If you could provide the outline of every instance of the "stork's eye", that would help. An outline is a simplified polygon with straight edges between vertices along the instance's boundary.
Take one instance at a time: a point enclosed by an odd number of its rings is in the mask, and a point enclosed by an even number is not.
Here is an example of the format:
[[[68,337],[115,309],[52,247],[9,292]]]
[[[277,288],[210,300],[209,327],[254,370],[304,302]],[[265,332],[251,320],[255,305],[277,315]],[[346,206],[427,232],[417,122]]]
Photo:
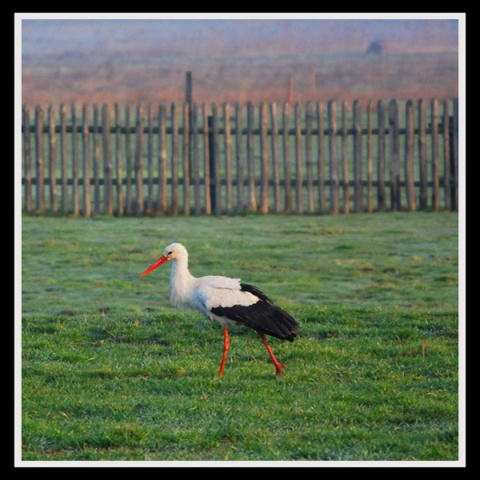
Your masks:
[[[167,256],[171,256],[173,252],[171,251],[170,250],[167,254]]]

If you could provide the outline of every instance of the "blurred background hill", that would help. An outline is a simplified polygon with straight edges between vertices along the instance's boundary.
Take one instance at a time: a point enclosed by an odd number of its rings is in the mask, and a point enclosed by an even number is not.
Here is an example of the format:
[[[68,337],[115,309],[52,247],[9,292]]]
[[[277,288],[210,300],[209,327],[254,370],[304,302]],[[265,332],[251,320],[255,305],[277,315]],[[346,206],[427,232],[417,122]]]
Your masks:
[[[254,101],[286,101],[290,93],[292,101],[340,99],[353,99],[454,97],[458,95],[458,21],[442,19],[428,20],[323,20],[315,19],[293,20],[262,19],[242,20],[174,20],[168,19],[136,20],[24,20],[22,24],[22,102],[28,105],[79,102],[93,103],[180,102],[185,99],[185,71],[191,71],[193,76],[193,97],[195,102]]]

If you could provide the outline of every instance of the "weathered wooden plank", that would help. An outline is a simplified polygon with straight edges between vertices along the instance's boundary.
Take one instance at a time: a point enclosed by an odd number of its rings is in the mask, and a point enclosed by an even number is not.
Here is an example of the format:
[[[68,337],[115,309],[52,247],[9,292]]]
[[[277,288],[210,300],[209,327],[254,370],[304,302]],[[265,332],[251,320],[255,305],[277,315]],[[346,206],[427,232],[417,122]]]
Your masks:
[[[452,192],[451,185],[451,163],[450,156],[451,152],[450,139],[450,125],[449,104],[448,100],[443,100],[443,123],[442,127],[443,141],[444,173],[444,206],[446,210],[451,210],[452,200],[451,196]]]
[[[367,212],[373,212],[373,131],[372,133],[373,127],[372,126],[373,120],[372,109],[372,105],[370,101],[368,101],[367,106]]]
[[[83,215],[88,218],[91,214],[90,169],[90,159],[89,136],[89,106],[85,104],[82,108],[82,139],[83,173]]]
[[[244,208],[244,164],[243,141],[242,129],[243,123],[242,106],[239,102],[235,106],[235,117],[236,133],[235,131],[236,139],[236,159],[237,181],[237,210],[241,212]]]
[[[291,158],[290,153],[289,134],[287,133],[289,129],[290,117],[290,107],[288,102],[284,104],[283,109],[282,121],[283,125],[283,148],[284,170],[285,198],[285,213],[290,213],[292,210],[292,203],[291,180]]]
[[[317,105],[317,144],[318,166],[318,172],[317,176],[318,180],[318,201],[319,211],[323,213],[327,211],[326,197],[325,192],[325,137],[324,133],[325,129],[324,120],[324,104],[320,101]]]
[[[117,203],[117,214],[121,217],[124,213],[123,189],[122,174],[122,164],[121,141],[121,121],[120,106],[117,104],[115,104],[115,163],[116,181]]]
[[[212,127],[214,147],[215,148],[214,153],[212,157],[214,162],[215,167],[214,171],[215,193],[215,207],[213,210],[215,215],[220,216],[223,212],[222,203],[221,198],[222,200],[222,184],[221,177],[220,154],[219,120],[218,107],[215,101],[212,105],[212,116],[213,120]]]
[[[78,140],[78,132],[77,128],[78,120],[77,113],[75,104],[71,104],[72,132],[72,170],[73,186],[72,190],[73,204],[73,215],[78,217],[79,211],[79,163]]]
[[[136,189],[135,204],[135,214],[141,217],[144,213],[144,196],[143,173],[143,140],[144,136],[143,127],[144,120],[143,115],[143,106],[138,103],[136,111],[136,141],[135,148],[134,169]]]
[[[211,203],[210,180],[210,163],[209,142],[210,134],[209,136],[208,113],[206,104],[203,104],[203,119],[204,141],[204,171],[205,205],[205,214],[211,214],[212,210]]]
[[[296,180],[295,184],[296,192],[296,214],[303,214],[303,180],[302,157],[302,142],[301,125],[302,109],[300,103],[296,101],[295,106],[295,112],[294,116],[295,124],[295,162],[296,172],[295,170]]]
[[[343,211],[346,215],[350,213],[350,208],[349,171],[348,144],[348,136],[347,121],[348,109],[346,101],[342,101],[342,133],[341,137],[342,153],[343,177],[342,183],[344,196],[343,201]]]
[[[190,215],[190,156],[191,151],[190,146],[190,128],[191,124],[190,113],[190,107],[189,103],[184,103],[183,108],[183,162],[182,160],[183,168],[183,212],[186,217]]]
[[[271,140],[272,162],[273,187],[274,203],[274,212],[278,214],[281,210],[280,199],[280,171],[279,164],[278,141],[278,127],[277,110],[276,103],[274,102],[270,104],[271,126],[272,131]]]
[[[211,103],[211,115],[208,119],[209,123],[209,132],[210,130],[209,141],[210,167],[210,189],[211,205],[213,213],[218,216],[222,214],[221,195],[221,179],[220,174],[219,151],[218,113],[218,108],[216,103]]]
[[[132,156],[131,135],[130,130],[130,106],[126,104],[125,111],[125,120],[124,120],[126,132],[125,133],[125,145],[126,173],[125,204],[125,215],[131,215],[134,211],[134,202],[132,188],[132,179],[133,175]]]
[[[356,99],[353,104],[353,124],[354,136],[353,140],[354,146],[354,204],[355,212],[359,213],[363,211],[363,189],[362,180],[363,176],[362,172],[363,168],[362,161],[362,130],[361,125],[362,111],[360,102]]]
[[[263,102],[260,106],[260,141],[261,163],[261,170],[260,211],[265,214],[269,212],[269,160],[268,155],[267,132],[268,124],[267,105]]]
[[[56,183],[56,140],[55,117],[55,112],[54,108],[51,104],[48,109],[48,122],[49,132],[48,136],[49,140],[49,172],[50,184],[49,188],[50,196],[50,208],[53,213],[58,212],[57,184]]]
[[[35,139],[35,162],[36,170],[35,168],[36,184],[36,210],[42,213],[45,207],[44,182],[44,153],[43,130],[44,112],[41,106],[38,105],[35,110],[35,124],[36,128]]]
[[[396,211],[401,209],[400,194],[400,153],[399,130],[399,124],[398,105],[397,101],[394,99],[390,101],[389,108],[390,142],[390,179],[391,201],[391,210]]]
[[[314,210],[313,178],[313,169],[312,136],[312,124],[313,120],[312,107],[309,101],[306,106],[305,116],[306,122],[305,140],[306,160],[307,188],[307,192],[308,212],[313,214]]]
[[[176,105],[172,102],[171,107],[171,126],[172,130],[171,141],[171,165],[172,187],[171,210],[172,215],[178,215],[179,211],[179,183],[178,160],[178,117]]]
[[[158,190],[158,206],[157,211],[164,215],[167,211],[167,148],[166,125],[166,105],[160,104],[158,110],[158,173],[159,177]]]
[[[383,101],[380,99],[377,103],[377,112],[378,136],[377,145],[378,149],[377,154],[377,194],[378,210],[382,211],[386,210],[386,191],[385,180],[386,176],[385,174],[386,166],[385,167],[386,152],[385,117],[385,109]]]
[[[459,141],[458,137],[459,119],[459,107],[458,98],[453,99],[453,116],[450,125],[451,125],[449,133],[450,137],[450,145],[451,151],[450,155],[451,177],[451,187],[452,191],[451,196],[451,209],[457,211],[459,207],[459,190],[458,186],[459,172],[459,161],[458,157],[459,153]]]
[[[247,154],[248,176],[248,210],[257,211],[257,205],[255,191],[255,174],[254,151],[254,106],[250,101],[247,106]]]
[[[224,103],[223,108],[224,142],[225,170],[226,186],[226,213],[231,213],[233,208],[233,191],[232,168],[231,147],[232,143],[231,136],[230,106],[228,103]]]
[[[432,207],[437,212],[440,208],[440,200],[439,196],[440,191],[439,174],[439,146],[438,123],[438,99],[431,99],[431,137],[432,141],[431,144],[432,166],[432,180],[433,184],[432,193]]]
[[[415,211],[416,209],[415,195],[414,178],[414,169],[413,165],[414,159],[414,119],[413,104],[411,100],[408,100],[406,104],[406,125],[405,148],[405,176],[407,196],[407,209],[410,211]]]
[[[198,122],[199,109],[197,105],[193,103],[192,109],[191,122],[191,136],[193,145],[192,146],[192,162],[194,189],[195,215],[201,215],[201,195],[200,172],[199,145]]]
[[[427,158],[426,133],[425,122],[426,122],[425,103],[423,99],[419,99],[418,104],[418,128],[419,132],[418,137],[418,147],[419,169],[420,182],[419,205],[421,209],[426,209],[428,205],[428,181]]]
[[[104,190],[104,215],[113,215],[113,185],[112,170],[113,172],[112,163],[111,149],[110,126],[110,112],[109,105],[104,104],[102,108],[103,141],[103,168],[105,181]]]
[[[147,188],[147,196],[145,204],[145,210],[148,212],[153,211],[154,205],[154,162],[153,139],[154,135],[153,130],[153,113],[151,104],[148,104],[147,109]]]
[[[94,185],[94,210],[95,214],[100,214],[100,142],[99,138],[100,120],[100,114],[99,110],[98,105],[94,104],[94,123],[93,136],[94,148],[93,163]],[[63,201],[63,192],[66,191],[66,182],[65,184],[65,188],[63,188],[63,182],[66,177],[64,177],[62,172],[62,203]],[[64,158],[63,147],[63,141],[62,144],[62,158]],[[63,128],[62,130],[62,139],[63,137]],[[62,164],[63,166],[63,159]]]
[[[28,108],[24,105],[22,110],[23,128],[23,138],[24,170],[23,174],[24,180],[24,203],[23,207],[26,212],[31,212],[32,208],[32,168],[30,132],[30,113]]]
[[[338,164],[336,139],[337,131],[336,106],[336,102],[332,99],[328,104],[329,135],[329,151],[330,173],[330,213],[335,214],[339,214],[339,193],[338,189],[339,185],[338,176]]]

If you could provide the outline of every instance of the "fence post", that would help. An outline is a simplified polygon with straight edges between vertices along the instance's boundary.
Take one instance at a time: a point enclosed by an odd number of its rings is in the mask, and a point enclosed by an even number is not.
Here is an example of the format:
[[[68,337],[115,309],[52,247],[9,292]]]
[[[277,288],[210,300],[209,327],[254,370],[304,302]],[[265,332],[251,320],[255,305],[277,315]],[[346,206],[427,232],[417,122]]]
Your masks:
[[[100,165],[100,149],[99,134],[99,109],[97,103],[94,106],[94,127],[93,131],[94,137],[93,139],[94,143],[93,168],[94,180],[94,210],[95,214],[100,214],[100,180],[99,175]],[[64,195],[62,191],[62,196]]]
[[[289,118],[290,114],[289,110],[290,106],[289,103],[285,103],[283,107],[283,143],[284,165],[284,172],[285,194],[285,213],[290,213],[292,209],[291,179],[291,160],[290,153],[289,130]]]
[[[308,102],[306,108],[306,161],[307,183],[308,213],[314,213],[313,183],[313,165],[312,142],[312,107],[310,102]]]
[[[302,113],[301,106],[298,101],[295,104],[294,121],[295,119],[295,148],[296,170],[296,214],[303,214],[303,186],[302,163],[302,149],[301,126],[301,117]]]
[[[53,213],[58,211],[57,196],[56,171],[56,141],[55,122],[53,106],[51,104],[48,109],[48,121],[49,143],[49,167],[50,189],[50,207]]]
[[[188,114],[185,120],[188,131],[188,147],[189,151],[187,161],[188,159],[188,170],[189,180],[193,181],[193,131],[192,127],[193,121],[193,85],[192,72],[185,72],[185,102],[188,106]],[[188,211],[190,207],[185,207]]]
[[[115,105],[115,150],[116,176],[117,206],[117,210],[118,216],[123,216],[124,212],[123,189],[123,182],[121,152],[121,143],[120,136],[121,132],[120,117],[120,108],[117,102]]]
[[[178,207],[178,201],[179,197],[178,190],[178,123],[176,107],[175,103],[171,103],[171,126],[172,130],[171,145],[172,152],[171,161],[172,189],[172,215],[178,215],[179,208]]]
[[[235,106],[236,130],[236,156],[237,178],[237,210],[241,212],[244,208],[244,195],[243,191],[244,183],[244,167],[243,169],[244,161],[243,152],[242,129],[243,122],[242,111],[242,106],[238,102]]]
[[[212,211],[211,201],[210,180],[211,176],[210,171],[210,159],[209,146],[210,142],[209,131],[209,125],[208,116],[207,105],[203,103],[203,110],[202,114],[203,118],[204,138],[203,140],[204,148],[204,175],[205,197],[205,212],[208,216]]]
[[[158,113],[158,173],[159,177],[158,190],[158,210],[161,214],[165,214],[167,210],[167,151],[166,128],[166,106],[162,104],[159,106]]]
[[[425,120],[425,103],[423,99],[419,99],[418,104],[418,113],[419,135],[418,141],[419,161],[420,183],[419,205],[421,209],[426,209],[428,204],[428,181],[427,166],[426,143]]]
[[[399,130],[398,107],[397,101],[393,99],[390,103],[389,115],[390,137],[390,173],[391,195],[391,208],[393,211],[400,210],[400,180],[399,157]]]
[[[277,111],[276,104],[277,103],[273,102],[270,107],[271,120],[272,130],[271,142],[272,152],[272,161],[274,189],[274,210],[277,214],[281,211],[280,204],[280,174],[279,169],[278,146],[278,130]]]
[[[377,117],[378,125],[378,149],[377,172],[378,183],[377,192],[378,211],[384,211],[386,208],[385,177],[385,154],[386,150],[385,135],[385,108],[382,100],[377,101],[378,119]]]
[[[130,123],[130,109],[129,105],[125,105],[125,118],[124,122],[125,126],[125,149],[126,171],[126,188],[125,211],[126,216],[132,213],[133,202],[132,197],[132,151],[131,146]]]
[[[332,99],[328,104],[329,130],[329,149],[330,171],[330,210],[332,214],[339,214],[338,177],[338,170],[336,140],[337,127],[336,118],[336,102]]]
[[[372,152],[373,148],[372,146],[373,142],[372,125],[372,106],[371,101],[368,101],[367,106],[367,212],[373,212],[373,159]]]
[[[26,212],[30,212],[31,210],[32,187],[31,168],[31,153],[30,130],[30,113],[27,107],[24,104],[23,109],[23,122],[24,132],[23,138],[24,160],[24,208]]]
[[[353,104],[353,118],[354,140],[354,196],[355,212],[358,213],[363,211],[363,197],[362,174],[362,138],[361,117],[362,115],[360,102],[356,99]]]
[[[230,115],[230,106],[228,103],[224,103],[223,109],[224,119],[224,140],[225,162],[226,190],[226,207],[227,213],[231,213],[232,209],[232,170],[231,147],[231,138]]]
[[[260,140],[261,162],[261,213],[268,214],[269,207],[268,203],[269,181],[268,146],[267,145],[267,128],[268,124],[267,111],[267,106],[265,102],[260,105]]]
[[[183,192],[184,216],[190,216],[190,188],[191,170],[192,166],[191,161],[191,144],[192,138],[190,133],[191,129],[191,104],[185,103],[183,106]]]
[[[134,165],[136,188],[136,215],[139,216],[143,215],[144,211],[144,201],[143,178],[143,167],[142,163],[143,155],[143,109],[141,104],[138,103],[136,113],[136,137],[135,156]]]
[[[318,137],[318,145],[317,149],[318,155],[318,182],[319,186],[318,193],[318,203],[320,212],[324,212],[327,210],[325,194],[325,148],[324,105],[321,101],[317,105],[317,115]]]
[[[433,184],[432,195],[432,203],[434,211],[438,211],[440,207],[439,200],[439,174],[438,141],[438,103],[437,99],[432,99],[431,104],[431,115],[432,147],[432,180]]]
[[[445,201],[445,209],[453,211],[457,209],[457,161],[456,138],[457,133],[456,128],[457,127],[456,122],[456,108],[457,106],[454,102],[454,114],[450,115],[448,104],[448,100],[444,100],[444,107],[443,129],[444,141],[444,179]]]
[[[456,211],[458,208],[458,120],[459,122],[458,114],[458,99],[454,99],[453,104],[453,115],[451,118],[449,133],[450,139],[450,157],[451,179],[451,209]]]
[[[44,208],[44,163],[43,140],[43,119],[44,113],[42,107],[37,105],[35,112],[35,118],[36,128],[35,135],[36,157],[36,208],[41,212]]]
[[[72,103],[71,107],[72,125],[72,162],[73,184],[73,215],[78,217],[79,211],[79,180],[78,176],[79,172],[78,163],[78,143],[77,120],[77,112],[75,103]]]
[[[152,105],[148,103],[147,110],[147,159],[147,175],[148,177],[147,182],[148,190],[146,202],[145,211],[149,212],[153,211],[153,206],[154,202],[153,198],[154,180],[153,165],[154,161],[153,148],[153,118]]]
[[[347,106],[346,101],[342,101],[342,134],[341,138],[342,144],[342,153],[343,175],[343,202],[344,208],[343,210],[345,214],[350,214],[350,202],[349,179],[348,142],[347,119]]]
[[[113,211],[112,200],[112,164],[110,142],[110,114],[108,105],[104,104],[102,108],[103,143],[104,176],[104,213],[107,215],[112,215]]]
[[[194,185],[194,194],[195,214],[200,216],[201,210],[201,200],[200,177],[199,151],[198,130],[198,109],[196,104],[193,104],[193,109],[191,117],[192,119],[191,131],[192,135],[192,159],[191,157],[193,171],[191,172],[193,177]]]
[[[443,117],[442,126],[443,142],[444,164],[444,206],[445,210],[451,210],[451,158],[450,160],[451,152],[450,141],[451,119],[449,115],[449,109],[448,100],[444,100],[443,105]]]
[[[408,99],[406,106],[406,135],[405,142],[406,146],[405,151],[405,175],[407,191],[407,206],[409,211],[415,211],[416,207],[414,191],[414,169],[413,165],[414,155],[414,118],[412,101]]]
[[[454,184],[455,194],[452,201],[452,206],[456,210],[458,210],[458,194],[459,160],[458,156],[459,152],[458,138],[459,118],[459,111],[458,98],[453,99],[453,111],[454,123],[452,144],[453,152],[452,150],[453,155],[451,158],[451,163],[453,170],[453,180]]]
[[[253,211],[257,211],[257,204],[255,194],[255,175],[254,152],[254,105],[249,101],[247,108],[247,153],[248,175],[248,192],[249,198],[248,205],[248,209]]]
[[[216,133],[217,127],[216,122],[217,118],[217,109],[215,104],[212,104],[212,115],[208,116],[208,130],[209,132],[208,137],[209,149],[210,183],[210,202],[211,208],[215,215],[220,215],[219,194],[220,186],[217,181],[219,178],[217,155],[217,148]]]
[[[192,94],[192,72],[187,70],[186,75],[186,87],[185,102],[189,104],[190,108],[191,106],[193,97]]]
[[[89,110],[87,105],[83,105],[82,115],[83,117],[82,136],[83,140],[83,177],[84,197],[83,195],[84,214],[87,218],[91,216],[91,207],[90,184],[90,168],[89,145],[89,137],[88,116]]]

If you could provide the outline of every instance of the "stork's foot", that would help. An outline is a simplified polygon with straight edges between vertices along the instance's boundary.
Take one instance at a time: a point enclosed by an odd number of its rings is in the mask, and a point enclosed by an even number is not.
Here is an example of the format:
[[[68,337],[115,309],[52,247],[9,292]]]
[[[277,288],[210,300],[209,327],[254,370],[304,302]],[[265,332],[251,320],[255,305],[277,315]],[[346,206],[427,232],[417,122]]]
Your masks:
[[[283,373],[282,369],[287,367],[285,365],[281,365],[280,364],[276,365],[276,370],[275,374],[276,376],[280,376],[284,374]]]

